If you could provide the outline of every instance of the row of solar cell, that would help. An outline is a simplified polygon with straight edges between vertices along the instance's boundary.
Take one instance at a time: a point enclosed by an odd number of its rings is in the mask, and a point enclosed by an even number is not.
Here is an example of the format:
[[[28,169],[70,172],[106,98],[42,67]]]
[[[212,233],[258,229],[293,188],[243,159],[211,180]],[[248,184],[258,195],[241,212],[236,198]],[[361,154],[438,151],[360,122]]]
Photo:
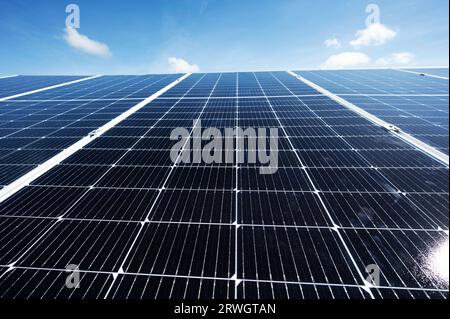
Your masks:
[[[67,273],[60,271],[16,269],[7,274],[4,283],[0,286],[2,291],[1,298],[35,299],[39,298],[50,299],[104,299],[123,299],[128,298],[136,300],[143,299],[188,299],[192,300],[199,299],[273,299],[362,299],[371,297],[362,287],[319,284],[306,284],[245,281],[239,285],[235,296],[235,282],[227,280],[178,277],[150,276],[136,275],[120,275],[114,282],[113,275],[101,273],[80,273],[80,288],[68,290],[65,284]],[[394,289],[384,288],[374,290],[376,297],[386,299],[419,299],[448,298],[448,293],[443,291]],[[108,289],[112,284],[113,288],[108,293]]]
[[[79,76],[14,76],[0,79],[0,98],[8,97],[23,93],[40,89],[64,83],[82,79],[87,77]]]
[[[33,183],[33,185],[50,186],[94,186],[114,188],[132,188],[157,189],[163,187],[165,183],[168,188],[183,189],[232,189],[235,183],[234,172],[233,168],[224,166],[219,167],[209,166],[180,166],[171,171],[168,167],[160,166],[112,166],[88,164],[90,165],[59,165]],[[321,191],[346,192],[407,192],[448,193],[447,170],[439,167],[429,168],[379,168],[338,167],[334,168],[330,167],[307,168],[309,175],[316,184],[316,188]],[[288,166],[278,168],[275,174],[261,176],[259,168],[243,167],[238,170],[238,187],[243,190],[308,191],[313,190],[307,181],[305,173],[300,167]],[[2,179],[12,182],[10,174],[15,169],[22,171],[36,165],[31,159],[29,164],[16,165],[12,164],[2,165],[2,171],[6,172]],[[172,173],[169,179],[168,173]]]
[[[46,91],[28,95],[21,99],[40,100],[59,100],[88,99],[92,100],[97,99],[112,99],[135,98],[144,99],[168,85],[181,76],[173,73],[172,75],[156,75],[134,76],[103,76],[83,82]]]
[[[213,74],[196,74],[186,81],[169,92],[165,93],[162,97],[167,98],[181,97],[188,98],[196,98],[207,97],[209,94],[204,93],[212,89],[211,98],[224,97],[232,97],[237,96],[241,97],[264,96],[289,96],[293,94],[280,83],[272,83],[271,87],[263,92],[259,86],[254,74],[250,72],[246,73],[240,72],[239,74],[235,73]],[[284,72],[274,72],[280,77],[287,81],[287,85],[294,90],[294,94],[299,95],[317,94],[318,93],[307,85],[301,85]],[[261,78],[260,81],[264,81],[264,76],[268,76],[270,81],[272,77],[272,73],[259,73]],[[200,84],[193,88],[191,86],[201,78]]]
[[[358,150],[377,151],[390,151],[413,150],[413,146],[392,138],[390,135],[371,135],[367,136],[361,135],[362,136],[322,137],[291,137],[288,139],[281,135],[278,140],[278,149],[283,150],[292,150],[292,146],[299,151],[323,150],[321,151],[334,150],[350,150],[354,149]],[[127,150],[132,147],[135,150],[167,150],[172,148],[175,142],[166,137],[141,136],[142,131],[118,129],[113,132],[105,136],[99,138],[87,145],[86,149],[110,149]],[[424,155],[416,150],[410,154],[414,154],[421,162]],[[224,145],[228,141],[229,145],[236,146],[236,141],[229,141],[226,139]],[[388,156],[385,161],[395,160],[394,156]],[[201,141],[202,148],[209,141]],[[409,159],[414,163],[418,163],[413,159]],[[60,143],[58,140],[54,143]],[[227,149],[226,146],[221,149]],[[402,153],[393,153],[393,155]],[[422,160],[430,162],[430,160]]]
[[[1,248],[5,253],[1,255],[0,262],[5,265],[13,260],[15,267],[63,270],[69,264],[75,260],[81,269],[93,272],[117,272],[121,267],[125,273],[164,276],[182,276],[228,280],[235,274],[244,280],[288,282],[298,282],[314,284],[363,285],[362,279],[354,270],[353,265],[336,232],[329,228],[303,228],[260,226],[242,226],[236,230],[234,226],[184,223],[180,224],[162,223],[148,223],[142,226],[138,223],[67,220],[59,222],[45,219],[2,217],[0,222],[2,226],[1,232],[9,241]],[[383,269],[380,280],[381,286],[402,288],[407,281],[409,288],[426,289],[446,289],[445,282],[432,276],[427,266],[429,255],[439,244],[445,244],[446,235],[436,231],[421,231],[365,229],[341,229],[341,233],[348,243],[351,255],[356,257],[355,262],[361,273],[368,264],[375,262]],[[21,242],[35,240],[39,235],[41,239],[34,245],[19,248]],[[27,232],[10,232],[13,227]],[[238,241],[237,253],[234,252],[236,237]],[[133,243],[133,238],[138,235],[137,242]],[[122,262],[130,249],[127,260]],[[304,247],[300,251],[294,247]],[[23,254],[25,248],[29,249]]]
[[[369,96],[365,97],[355,96],[346,96],[345,99],[354,104],[368,111],[389,123],[393,124],[400,128],[404,131],[437,148],[448,154],[448,149],[449,145],[448,141],[449,135],[448,121],[449,117],[448,112],[448,97],[420,97],[416,99],[415,97],[375,97]],[[385,115],[385,110],[390,112]]]
[[[336,150],[304,150],[296,152],[290,149],[290,144],[284,139],[285,144],[278,151],[277,167],[286,168],[292,167],[335,168],[438,168],[443,166],[428,156],[416,150],[391,150],[393,157],[385,157],[386,150],[356,150],[351,148]],[[169,167],[173,165],[170,149],[152,149],[153,146],[148,148],[134,148],[129,152],[127,148],[117,149],[97,149],[93,148],[81,150],[71,157],[63,162],[63,164],[78,165],[89,165],[108,166],[113,164],[117,166],[165,166]],[[33,164],[40,164],[41,158],[52,150],[42,150],[28,149],[14,152],[10,155],[0,159],[0,164],[6,165]],[[208,166],[215,167],[236,165],[237,154],[234,147],[226,149],[214,149],[220,156],[221,160],[210,164],[194,164],[179,162],[178,166]],[[239,163],[239,167],[247,167],[262,166],[266,163],[255,156],[255,161],[248,161],[250,154],[244,153],[250,149],[241,149],[244,162]],[[200,148],[184,151],[192,159],[195,152],[204,151]],[[230,153],[232,161],[225,162],[224,154]],[[146,139],[150,144],[156,139]],[[302,160],[303,165],[299,164],[298,157]],[[257,152],[257,147],[251,150]],[[354,156],[357,151],[359,156]]]
[[[407,73],[396,70],[362,70],[358,71],[302,71],[296,72],[335,94],[340,94],[341,97],[387,122],[396,126],[415,137],[447,154],[449,153],[448,132],[449,111],[448,88],[448,80],[429,77],[422,77],[417,74]],[[395,94],[405,94],[400,96]]]
[[[384,70],[332,70],[310,71],[295,71],[300,75],[335,94],[362,94],[366,95],[377,94],[448,94],[448,81],[429,77],[424,77],[414,74],[393,70],[386,69]]]
[[[158,190],[94,188],[90,191],[82,187],[46,187],[32,186],[24,189],[1,206],[0,216],[55,218],[64,215],[66,219],[93,220],[106,221],[111,220],[137,222],[148,220],[152,222],[233,224],[236,219],[240,225],[267,225],[299,227],[332,227],[318,196],[311,192],[279,192],[260,190],[240,191],[236,197],[232,190],[182,190],[166,189],[160,194],[161,199],[152,210],[151,206],[158,194]],[[374,193],[327,192],[321,195],[336,224],[343,228],[412,229],[432,230],[448,226],[448,216],[444,212],[448,205],[448,196],[441,194],[429,194],[413,193],[405,194]],[[362,213],[368,211],[370,218]]]

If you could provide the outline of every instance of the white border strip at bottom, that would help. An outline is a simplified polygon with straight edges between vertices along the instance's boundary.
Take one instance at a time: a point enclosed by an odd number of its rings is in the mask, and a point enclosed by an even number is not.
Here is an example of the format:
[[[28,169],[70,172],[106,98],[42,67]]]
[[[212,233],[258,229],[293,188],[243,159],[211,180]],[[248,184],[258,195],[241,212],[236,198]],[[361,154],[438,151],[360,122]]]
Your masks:
[[[64,150],[15,181],[0,190],[0,204],[20,190],[29,185],[38,178],[88,144],[102,135],[107,131],[121,122],[160,96],[191,75],[191,72],[182,76],[170,84],[139,103],[93,132],[76,143]]]
[[[391,124],[384,121],[364,110],[342,98],[334,94],[297,74],[292,71],[286,71],[291,75],[309,86],[342,105],[364,117],[374,123],[388,130],[393,134],[416,147],[445,164],[448,168],[449,164],[449,156],[443,153],[431,146],[404,132],[398,128]]]
[[[31,91],[29,91],[18,94],[11,96],[0,98],[0,102],[28,95],[45,91],[52,89],[61,87],[81,82],[101,77],[101,75],[95,75],[97,76],[93,76],[76,80],[68,82],[66,82],[51,86],[38,89]]]

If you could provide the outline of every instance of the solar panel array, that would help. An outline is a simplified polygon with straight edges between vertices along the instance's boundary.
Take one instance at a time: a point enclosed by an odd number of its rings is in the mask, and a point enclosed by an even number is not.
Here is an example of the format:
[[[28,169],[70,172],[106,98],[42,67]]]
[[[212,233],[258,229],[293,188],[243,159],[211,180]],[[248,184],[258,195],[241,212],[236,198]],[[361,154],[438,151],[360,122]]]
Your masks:
[[[0,204],[0,298],[185,298],[189,299],[204,298],[295,298],[448,298],[448,278],[442,272],[446,249],[448,257],[448,167],[285,72],[193,74],[118,124]],[[11,131],[0,140],[2,147],[1,158],[15,159],[20,167],[29,158],[34,166],[44,158],[37,150],[60,150],[173,81],[180,76],[151,76],[147,77],[103,77],[27,96],[27,101],[12,100],[0,106],[5,133]],[[185,164],[171,162],[170,151],[174,143],[169,137],[174,128],[185,127],[193,137],[195,124],[215,128],[223,132],[227,128],[279,128],[278,170],[272,175],[260,174],[259,165],[244,163]],[[348,97],[366,97],[361,90],[371,87],[364,94],[379,94],[389,77],[396,94],[447,94],[447,104],[440,102],[440,108],[424,106],[428,111],[448,113],[448,93],[440,82],[433,80],[425,86],[400,71],[364,71],[367,82],[358,80],[358,86],[350,77],[360,77],[361,72],[339,71],[339,81],[321,72],[302,74],[335,93]],[[79,123],[76,130],[92,122],[88,130],[70,136],[60,135],[50,144],[34,137],[46,136],[50,138],[64,127]],[[81,273],[79,289],[66,288],[67,265],[77,265]],[[56,122],[47,133],[13,137],[43,120]],[[368,285],[366,267],[375,264],[381,269],[379,285]],[[232,148],[235,158],[249,150],[249,145],[237,144],[234,136]],[[4,185],[17,177],[7,170]],[[32,151],[29,156],[19,155],[16,147]],[[40,148],[31,146],[40,142]]]
[[[42,92],[36,93],[0,103],[0,188],[10,183],[60,152],[80,139],[126,111],[140,101],[176,80],[177,75],[153,76],[107,76]],[[54,77],[37,78],[43,81],[42,85],[55,82]],[[25,84],[30,82],[26,76]],[[0,80],[7,81],[9,86],[10,79]]]
[[[14,76],[12,77],[0,78],[2,84],[0,88],[0,98],[2,98],[40,89],[51,86],[61,84],[67,82],[79,80],[85,77],[77,76]]]
[[[385,121],[394,125],[422,141],[449,155],[449,118],[448,79],[438,78],[427,76],[422,76],[418,73],[408,73],[395,70],[349,70],[345,71],[303,71],[297,73],[326,89]]]

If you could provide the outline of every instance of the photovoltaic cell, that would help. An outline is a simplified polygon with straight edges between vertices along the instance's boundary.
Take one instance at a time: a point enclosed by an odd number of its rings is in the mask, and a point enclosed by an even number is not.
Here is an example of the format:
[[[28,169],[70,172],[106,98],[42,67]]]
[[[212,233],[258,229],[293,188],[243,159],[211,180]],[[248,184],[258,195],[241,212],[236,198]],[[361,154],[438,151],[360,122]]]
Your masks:
[[[407,73],[396,70],[388,69],[382,69],[380,70],[331,70],[309,71],[297,71],[297,73],[337,95],[352,94],[363,94],[367,95],[380,94],[396,94],[400,95],[417,94],[443,94],[448,95],[448,81],[440,79],[428,77],[422,77],[416,74]]]
[[[370,295],[360,287],[350,286],[326,285],[301,284],[289,283],[274,283],[253,281],[246,281],[239,287],[238,294],[238,298],[255,299],[267,300],[268,299],[340,299],[365,299],[370,298]]]
[[[436,264],[448,244],[448,167],[332,100],[285,72],[193,74],[0,204],[0,240],[2,244],[0,264],[0,297],[5,298],[50,298],[167,299],[172,298],[205,299],[287,299],[448,298],[448,284]],[[57,116],[54,125],[45,120],[52,107],[18,125],[2,120],[3,134],[11,133],[38,119],[44,122],[32,130],[60,128],[74,130],[56,137],[50,144],[37,133],[0,140],[0,147],[13,153],[30,150],[39,152],[23,152],[23,158],[34,163],[54,145],[64,148],[71,132],[97,126],[127,110],[121,103],[138,103],[156,78],[165,86],[175,79],[148,76],[99,78],[69,87],[46,91],[36,97],[56,100],[75,99],[67,103],[81,103],[83,93],[90,100],[103,94],[99,102],[110,102],[125,92],[131,95],[106,109],[77,121],[83,110],[75,109]],[[169,138],[173,128],[184,127],[192,135],[194,121],[204,127],[231,128],[277,128],[279,137],[278,164],[272,174],[260,174],[261,163],[173,163],[170,158],[170,151],[175,142]],[[409,117],[398,116],[397,110],[374,107],[371,111],[398,119],[405,125],[421,126],[423,118],[439,125],[435,111],[449,112],[441,79],[416,79],[413,74],[392,70],[379,71],[339,71],[333,87],[358,98],[365,94],[388,99],[392,97],[379,91],[390,89],[399,97],[414,95],[413,101],[428,102],[419,95],[431,93],[435,106]],[[79,265],[81,278],[80,289],[75,291],[65,288],[65,267],[69,264]],[[366,285],[366,267],[373,264],[380,266],[381,282],[373,286]],[[27,116],[27,101],[15,101],[7,116]],[[233,156],[249,150],[249,144],[238,145],[231,136]],[[14,167],[15,156],[5,155],[1,167]],[[316,79],[328,77],[329,71],[317,71]],[[348,92],[352,90],[369,89],[363,93]],[[129,89],[119,90],[128,83]]]
[[[33,245],[25,256],[17,261],[18,266],[44,268],[65,270],[67,265],[75,263],[82,269],[88,269],[96,271],[118,271],[120,266],[120,260],[126,253],[126,248],[130,246],[134,235],[138,232],[139,225],[135,223],[112,222],[82,221],[69,220],[56,223],[41,239],[39,242]]]
[[[421,76],[420,72],[428,71],[418,69],[411,73],[404,72],[397,70],[365,70],[331,71],[297,71],[298,74],[355,105],[385,121],[448,155],[449,149],[449,131],[448,124],[449,120],[448,79],[448,69],[430,69],[431,72],[440,70],[447,73],[447,79],[427,76]]]
[[[32,91],[43,88],[85,78],[86,77],[80,76],[16,76],[12,77],[0,79],[0,98],[12,96],[26,92]]]
[[[393,230],[345,230],[343,233],[349,243],[351,251],[361,265],[371,262],[379,265],[383,272],[381,272],[381,286],[387,286],[400,287],[407,283],[409,288],[438,289],[447,289],[445,278],[441,278],[434,273],[436,265],[432,263],[443,262],[434,260],[433,253],[442,246],[448,245],[448,236],[439,232]]]
[[[55,271],[20,269],[18,268],[4,274],[0,283],[0,298],[11,299],[19,299],[23,300],[28,299],[76,299],[74,300],[99,298],[106,293],[110,283],[112,282],[112,275],[100,273],[80,273],[79,289],[67,289],[66,282],[68,273],[64,271]]]
[[[411,96],[406,97],[390,96],[378,96],[374,97],[356,96],[349,96],[345,99],[354,104],[363,108],[389,123],[391,123],[420,140],[448,154],[448,138],[449,134],[448,127],[448,104],[449,106],[448,96],[421,96],[417,97]]]
[[[177,79],[179,75],[174,74],[172,75],[153,75],[131,76],[104,76],[87,81],[55,89],[28,95],[25,99],[34,100],[51,100],[60,99],[67,100],[80,99],[84,100],[109,99],[116,100],[125,98],[132,99],[144,99],[166,86]]]
[[[30,243],[40,238],[51,226],[54,221],[46,219],[41,219],[6,217],[1,217],[0,220],[0,236],[2,243],[0,250],[1,251],[0,258],[0,263],[5,266],[13,263],[25,252]]]
[[[122,299],[127,298],[136,300],[145,299],[175,299],[179,300],[212,299],[232,299],[235,297],[234,292],[234,282],[224,280],[177,277],[147,276],[135,275],[120,275],[113,286],[107,298],[118,299]]]
[[[123,113],[147,97],[168,85],[176,79],[176,75],[153,75],[151,76],[110,76],[102,77],[25,96],[26,100],[17,99],[6,102],[0,102],[0,114],[6,121],[0,124],[0,174],[9,176],[11,181],[19,178],[23,172],[29,172],[24,167],[23,171],[19,169],[12,170],[8,167],[2,167],[1,164],[15,164],[20,165],[41,164],[63,150]]]

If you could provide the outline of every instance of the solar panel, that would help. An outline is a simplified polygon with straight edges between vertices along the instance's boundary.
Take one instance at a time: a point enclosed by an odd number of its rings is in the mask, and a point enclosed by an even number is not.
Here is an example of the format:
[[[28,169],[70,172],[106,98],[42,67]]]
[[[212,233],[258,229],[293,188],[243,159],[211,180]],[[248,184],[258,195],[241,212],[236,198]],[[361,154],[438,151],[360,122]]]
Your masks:
[[[2,119],[0,126],[0,169],[1,175],[7,175],[8,179],[4,178],[0,179],[0,185],[4,185],[32,170],[36,165],[41,164],[77,141],[120,115],[150,95],[156,92],[175,80],[178,75],[153,75],[151,76],[106,76],[66,86],[32,94],[0,103],[0,112]],[[55,79],[47,77],[42,85],[48,84],[47,80]],[[19,165],[13,170],[10,165]]]
[[[413,74],[392,69],[381,69],[377,70],[330,70],[308,71],[295,71],[317,84],[338,95],[349,94],[363,94],[368,95],[379,94],[416,95],[420,94],[443,95],[448,95],[448,82],[432,77],[422,77],[417,74]]]
[[[318,91],[286,72],[192,74],[119,122],[72,154],[4,197],[0,204],[0,298],[51,298],[166,299],[171,298],[200,299],[257,299],[448,298],[448,279],[440,271],[448,241],[448,166],[387,130]],[[8,112],[24,114],[19,106],[41,110],[39,99],[47,99],[58,113],[82,102],[105,111],[69,113],[73,118],[56,118],[54,126],[45,124],[40,130],[52,130],[80,123],[75,118],[88,112],[93,126],[99,126],[125,112],[140,101],[177,79],[177,76],[99,78],[26,96],[31,100],[6,102]],[[234,135],[219,148],[224,152],[231,149],[233,162],[184,163],[171,160],[172,130],[186,127],[192,140],[199,122],[204,128],[213,127],[223,133],[228,128],[278,128],[277,168],[270,174],[261,174],[262,163],[249,161],[248,154],[256,145],[238,142],[239,136]],[[320,71],[301,74],[346,98],[374,94],[384,87],[397,87],[399,96],[432,94],[436,105],[448,115],[448,103],[439,78],[425,85],[412,74],[391,70],[387,71],[336,71],[344,80],[329,85],[328,73]],[[12,152],[0,158],[0,164],[10,169],[29,165],[31,169],[50,156],[83,137],[84,133],[59,135],[50,145],[40,139],[27,144],[28,140],[42,135],[37,132],[30,136],[0,139],[0,146]],[[79,289],[66,287],[67,265],[76,265],[80,275]],[[9,185],[19,174],[5,169],[0,175]],[[369,282],[370,270],[375,265],[380,271],[379,282]],[[192,147],[190,155],[207,144],[206,140]],[[3,129],[17,131],[25,125],[11,125]],[[357,85],[352,78],[366,77]],[[125,89],[112,92],[108,86]],[[381,80],[393,78],[389,86]],[[237,161],[243,152],[246,162]],[[353,93],[370,87],[370,92]],[[16,148],[22,148],[22,155],[18,156]],[[74,130],[86,127],[81,123]],[[67,105],[57,100],[69,100]]]
[[[301,75],[309,80],[383,120],[398,127],[405,132],[448,155],[449,151],[449,131],[448,124],[449,120],[448,109],[448,79],[430,76],[420,76],[420,69],[414,69],[406,73],[399,70],[363,70],[341,71],[298,71],[297,74]]]
[[[51,100],[73,100],[86,99],[90,100],[105,99],[111,99],[115,100],[124,99],[144,99],[177,79],[179,75],[174,74],[170,75],[153,75],[131,76],[103,76],[86,82],[78,83],[72,86],[68,86],[36,93],[27,96],[26,99]]]
[[[365,109],[371,113],[384,120],[395,125],[404,131],[408,133],[448,154],[448,141],[449,137],[448,126],[448,96],[410,96],[406,97],[390,96],[364,97],[350,96],[345,97],[348,101]]]
[[[86,77],[78,76],[11,76],[13,77],[0,78],[0,98],[11,96],[51,86],[73,81],[79,80]]]

